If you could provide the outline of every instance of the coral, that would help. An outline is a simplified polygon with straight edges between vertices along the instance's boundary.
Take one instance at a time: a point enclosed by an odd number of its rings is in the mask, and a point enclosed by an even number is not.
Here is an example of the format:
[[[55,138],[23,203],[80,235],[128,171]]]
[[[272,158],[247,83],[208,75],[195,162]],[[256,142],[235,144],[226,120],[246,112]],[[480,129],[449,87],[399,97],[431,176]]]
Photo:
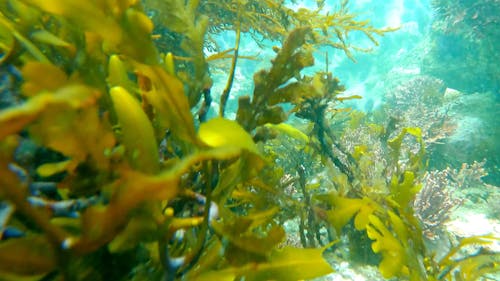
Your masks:
[[[449,220],[451,212],[458,207],[461,202],[453,194],[454,187],[451,183],[446,170],[442,171],[431,171],[426,174],[423,179],[423,186],[421,190],[416,196],[415,200],[413,203],[416,215],[422,224],[422,229],[426,238],[433,240],[439,239],[444,233],[445,223]]]
[[[449,115],[449,106],[444,99],[444,84],[441,80],[428,76],[417,76],[409,80],[401,83],[390,89],[389,89],[385,97],[386,103],[385,107],[387,111],[386,114],[395,120],[395,128],[398,129],[406,127],[418,127],[422,129],[423,137],[427,149],[432,150],[432,146],[441,143],[454,132],[456,126],[453,119]]]
[[[484,167],[486,160],[484,160],[481,162],[474,161],[472,164],[463,163],[459,170],[455,169],[448,169],[448,173],[450,178],[456,183],[458,189],[462,189],[473,188],[479,186],[489,186],[481,180],[482,178],[488,175]]]
[[[466,205],[471,201],[475,204],[475,208],[479,208],[480,201],[484,202],[488,202],[489,196],[495,193],[495,187],[484,182],[482,179],[487,174],[484,168],[485,161],[481,162],[474,162],[471,164],[463,163],[460,169],[447,168],[443,170],[436,170],[427,172],[423,179],[423,185],[422,189],[416,196],[414,203],[415,214],[421,222],[424,233],[426,237],[432,240],[443,238],[446,223],[450,218],[453,211]]]
[[[488,174],[485,168],[486,161],[484,159],[481,163],[476,161],[470,164],[464,162],[459,169],[455,169],[447,168],[446,171],[449,178],[457,192],[459,197],[466,201],[469,204],[486,204],[489,202],[490,196],[495,194],[496,186],[487,183],[483,180]]]

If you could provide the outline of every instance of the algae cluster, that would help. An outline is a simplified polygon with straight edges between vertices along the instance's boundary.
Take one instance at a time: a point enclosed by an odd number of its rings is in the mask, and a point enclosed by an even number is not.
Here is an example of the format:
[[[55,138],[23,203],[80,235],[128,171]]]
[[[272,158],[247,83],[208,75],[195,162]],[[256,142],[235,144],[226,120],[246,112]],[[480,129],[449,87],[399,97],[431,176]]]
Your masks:
[[[384,277],[405,280],[474,280],[479,276],[498,270],[499,253],[484,251],[463,255],[460,250],[472,244],[486,245],[499,238],[489,236],[466,238],[439,261],[427,251],[421,227],[412,207],[426,166],[424,142],[419,128],[407,127],[398,131],[392,126],[372,123],[360,113],[339,106],[343,101],[360,97],[343,95],[344,87],[327,69],[308,76],[300,71],[314,64],[313,53],[321,46],[334,47],[352,58],[357,48],[350,43],[350,34],[359,32],[377,45],[376,36],[393,30],[376,28],[349,13],[347,1],[340,1],[334,11],[324,12],[324,1],[317,1],[317,9],[290,10],[279,0],[261,1],[101,0],[1,0],[0,7],[1,68],[10,82],[1,92],[9,92],[8,106],[0,111],[0,187],[1,211],[0,272],[1,280],[302,280],[326,275],[333,270],[322,254],[355,245],[358,241],[338,242],[344,236],[364,238],[372,262],[376,263]],[[210,36],[229,30],[252,34],[256,40],[273,39],[280,43],[270,69],[255,72],[253,95],[240,97],[235,121],[224,118],[224,105],[230,93],[238,53],[239,35],[231,50],[218,50]],[[206,114],[212,100],[209,62],[230,58],[232,70],[220,102],[220,116],[209,119]],[[347,129],[366,128],[382,152],[378,154],[368,143],[346,148],[340,140]],[[283,222],[299,218],[299,233],[286,233]],[[378,156],[386,159],[378,174],[370,171]],[[301,126],[286,123],[290,116],[301,119]],[[286,238],[298,235],[301,243],[286,243]],[[349,120],[343,128],[332,124],[341,119]],[[215,55],[205,56],[206,47],[218,51]]]

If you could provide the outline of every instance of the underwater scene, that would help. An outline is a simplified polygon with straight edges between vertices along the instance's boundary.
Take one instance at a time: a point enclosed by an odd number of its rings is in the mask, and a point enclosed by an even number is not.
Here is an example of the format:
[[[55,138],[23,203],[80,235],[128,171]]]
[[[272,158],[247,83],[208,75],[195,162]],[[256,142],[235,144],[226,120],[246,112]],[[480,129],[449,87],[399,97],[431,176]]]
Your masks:
[[[500,280],[500,0],[121,0],[0,0],[0,281],[97,281],[101,280],[218,281],[380,281],[384,280],[435,281]]]

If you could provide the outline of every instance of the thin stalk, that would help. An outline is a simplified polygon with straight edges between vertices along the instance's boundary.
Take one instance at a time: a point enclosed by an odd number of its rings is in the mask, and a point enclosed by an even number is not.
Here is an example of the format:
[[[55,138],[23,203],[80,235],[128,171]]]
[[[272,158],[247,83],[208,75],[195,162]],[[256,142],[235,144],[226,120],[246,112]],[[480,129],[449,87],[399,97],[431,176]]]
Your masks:
[[[204,163],[204,170],[207,176],[205,187],[205,192],[206,194],[204,199],[205,203],[204,216],[204,220],[201,226],[199,231],[199,235],[197,243],[193,248],[190,254],[186,255],[185,266],[177,275],[182,276],[188,271],[196,264],[203,253],[204,248],[205,248],[209,231],[210,218],[211,214],[210,214],[212,202],[212,191],[214,187],[213,184],[214,169],[218,169],[216,164],[214,168],[214,162]]]
[[[14,37],[35,59],[41,62],[50,63],[50,60],[43,54],[41,50],[40,50],[26,38],[20,33],[19,33],[11,23],[5,16],[4,14],[0,12],[0,24],[4,25],[7,29],[9,29]]]
[[[230,92],[234,79],[234,74],[238,56],[240,40],[240,35],[241,31],[240,24],[241,26],[240,19],[240,12],[238,11],[237,23],[236,30],[236,37],[235,41],[234,54],[232,60],[231,69],[226,86],[221,96],[220,101],[220,117],[224,117],[224,116],[226,105]]]

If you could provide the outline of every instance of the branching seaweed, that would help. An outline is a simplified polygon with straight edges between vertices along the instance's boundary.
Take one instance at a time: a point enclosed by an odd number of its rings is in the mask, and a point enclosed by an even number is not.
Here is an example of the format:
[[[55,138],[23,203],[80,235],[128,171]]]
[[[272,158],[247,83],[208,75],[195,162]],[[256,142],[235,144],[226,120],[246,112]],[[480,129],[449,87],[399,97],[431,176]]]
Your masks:
[[[498,262],[489,260],[491,253],[480,252],[468,259],[454,258],[458,250],[454,250],[440,263],[422,260],[425,254],[419,226],[413,214],[411,201],[419,186],[420,172],[424,166],[424,149],[419,129],[407,128],[386,142],[389,160],[385,197],[371,198],[356,185],[365,183],[360,159],[369,153],[360,147],[353,151],[343,147],[334,134],[326,115],[342,112],[336,105],[351,97],[340,97],[344,89],[330,72],[321,72],[305,77],[300,71],[314,63],[313,54],[317,46],[326,45],[343,50],[349,58],[356,48],[349,43],[349,34],[356,31],[363,33],[376,44],[375,36],[391,30],[373,28],[367,21],[358,21],[347,9],[347,0],[334,12],[324,14],[322,1],[318,1],[318,9],[292,11],[284,6],[284,1],[240,1],[20,0],[0,0],[0,64],[19,70],[23,80],[15,103],[0,111],[0,197],[1,203],[0,280],[298,280],[319,277],[333,271],[321,254],[342,234],[344,226],[354,219],[354,226],[372,240],[372,251],[381,254],[380,270],[385,277],[399,276],[417,281],[436,276],[443,280],[459,269],[468,277],[496,271]],[[204,51],[213,35],[228,30],[253,34],[256,40],[271,39],[281,42],[270,69],[258,71],[254,77],[255,89],[252,97],[240,97],[236,121],[218,117],[206,121],[211,99],[208,60],[232,57],[234,69],[238,59],[238,40],[235,47],[206,58]],[[332,168],[331,188],[346,191],[331,195],[330,186],[320,186],[311,182],[305,166],[276,164],[278,154],[285,158],[288,152],[272,147],[287,139],[272,138],[282,133],[301,144],[293,152],[306,152],[309,161]],[[282,223],[290,218],[287,209],[302,218],[300,231],[305,249],[282,244],[288,234]],[[22,145],[26,141],[43,150],[39,156],[47,159],[42,163],[23,160],[31,150]],[[311,127],[307,134],[285,122],[291,114],[306,120]],[[413,136],[417,150],[410,150],[404,165],[400,164],[404,137]],[[289,196],[285,189],[294,184],[291,190],[300,190],[300,197]],[[484,241],[472,237],[458,247]],[[198,113],[191,112],[200,102],[202,96],[204,104]],[[232,77],[230,73],[225,92],[229,95]],[[284,170],[294,174],[285,182]],[[292,104],[292,110],[285,112],[284,103]]]

